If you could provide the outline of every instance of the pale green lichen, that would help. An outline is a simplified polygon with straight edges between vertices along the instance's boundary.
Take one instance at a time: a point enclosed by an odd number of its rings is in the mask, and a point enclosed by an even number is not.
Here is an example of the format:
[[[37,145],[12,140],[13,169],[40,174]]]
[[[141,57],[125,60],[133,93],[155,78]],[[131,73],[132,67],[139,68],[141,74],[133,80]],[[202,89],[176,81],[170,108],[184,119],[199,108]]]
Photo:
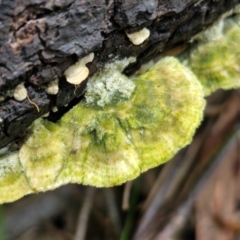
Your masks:
[[[191,49],[189,55],[185,56],[185,62],[191,69],[197,77],[203,86],[205,95],[209,95],[214,91],[220,88],[225,89],[229,89],[236,88],[240,87],[240,27],[239,14],[233,18],[221,20],[218,24],[214,26],[202,34],[197,38],[198,42],[197,46],[194,45]]]

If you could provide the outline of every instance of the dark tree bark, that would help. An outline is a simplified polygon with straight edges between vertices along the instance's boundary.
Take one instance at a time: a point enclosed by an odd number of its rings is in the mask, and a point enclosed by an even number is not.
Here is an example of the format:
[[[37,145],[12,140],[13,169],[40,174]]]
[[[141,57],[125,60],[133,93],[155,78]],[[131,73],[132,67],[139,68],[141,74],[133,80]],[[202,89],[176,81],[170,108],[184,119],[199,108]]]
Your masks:
[[[93,0],[89,1],[83,0],[0,0],[0,95],[6,98],[0,104],[0,148],[22,136],[27,127],[36,119],[51,110],[53,106],[57,106],[60,110],[65,111],[65,105],[82,95],[86,80],[76,89],[73,85],[67,83],[63,75],[64,70],[89,53],[94,52],[95,56],[93,62],[88,64],[91,76],[109,62],[117,58],[121,59],[125,57],[133,56],[137,57],[137,61],[126,69],[126,74],[131,74],[143,63],[164,51],[186,42],[197,33],[208,27],[224,13],[240,3],[240,0],[126,0]],[[27,100],[19,102],[8,96],[9,91],[14,89],[19,83],[24,83],[27,88],[29,98],[38,105],[40,112]],[[151,33],[149,38],[142,44],[138,46],[133,45],[126,36],[126,31],[131,33],[139,30],[146,26]],[[60,92],[55,96],[48,95],[41,86],[59,77]]]

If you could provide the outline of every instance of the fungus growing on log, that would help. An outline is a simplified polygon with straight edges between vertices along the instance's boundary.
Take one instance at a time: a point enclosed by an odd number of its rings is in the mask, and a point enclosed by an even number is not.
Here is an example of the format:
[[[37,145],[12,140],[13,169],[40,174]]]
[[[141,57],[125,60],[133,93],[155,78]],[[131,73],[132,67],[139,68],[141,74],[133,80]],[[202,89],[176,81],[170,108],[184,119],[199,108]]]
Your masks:
[[[2,191],[0,202],[12,201],[30,192],[36,192],[49,190],[70,182],[101,187],[107,187],[121,184],[136,177],[143,172],[167,161],[180,149],[190,142],[194,133],[202,118],[202,114],[205,103],[202,88],[193,73],[173,58],[169,57],[162,60],[147,72],[132,80],[119,73],[114,81],[119,82],[119,77],[123,78],[120,82],[124,86],[134,84],[135,87],[131,89],[129,99],[123,97],[117,91],[115,97],[103,107],[99,105],[97,100],[88,105],[86,100],[78,104],[62,117],[56,124],[45,120],[37,120],[32,126],[20,151],[10,156],[16,167],[9,172],[2,168],[3,173],[0,177],[0,190],[5,189],[11,178],[11,186],[19,188],[19,184],[23,185],[21,194],[17,193],[12,195],[8,192]],[[129,60],[118,61],[114,69],[112,65],[104,70],[103,78],[120,69]],[[8,162],[8,155],[4,161]],[[88,92],[88,87],[86,91],[86,97]]]
[[[139,45],[143,43],[150,35],[150,31],[146,28],[144,28],[141,30],[136,32],[129,34],[131,33],[127,33],[126,32],[127,36],[131,42],[135,45]]]
[[[18,101],[22,101],[27,98],[27,91],[24,85],[23,84],[19,84],[14,90],[13,95],[14,99]]]
[[[55,80],[49,83],[46,88],[46,92],[51,95],[56,95],[58,93],[59,89],[58,82],[58,80],[59,79]]]
[[[185,62],[191,69],[197,77],[203,86],[205,95],[207,96],[219,88],[224,89],[229,89],[236,88],[240,87],[240,14],[236,14],[234,17],[223,19],[217,24],[212,27],[200,35],[197,39],[198,43],[197,46],[193,46],[190,51],[185,58]]]
[[[67,69],[65,70],[64,74],[66,78],[67,82],[72,83],[70,84],[78,85],[87,78],[89,74],[89,70],[86,66],[86,64],[93,61],[94,57],[94,53],[90,53],[90,54],[86,56]]]
[[[221,30],[216,32],[221,33],[217,38],[213,33],[217,28],[205,33],[197,45],[193,44],[192,50],[180,58],[183,64],[173,57],[166,57],[154,65],[149,71],[131,79],[122,74],[123,69],[133,60],[133,58],[118,60],[108,65],[89,80],[85,94],[85,99],[79,103],[68,112],[56,123],[41,119],[36,120],[29,130],[20,150],[16,151],[0,152],[0,203],[13,201],[27,194],[36,192],[49,190],[68,183],[77,183],[101,187],[108,187],[118,185],[133,179],[143,172],[167,161],[179,150],[191,142],[192,137],[201,120],[205,103],[204,96],[219,88],[226,88],[239,87],[239,57],[238,50],[240,35],[238,15],[235,15],[233,19],[228,18],[221,22]],[[85,67],[86,63],[93,59],[93,54],[83,59],[65,71],[66,75],[74,80],[79,73],[79,66]]]

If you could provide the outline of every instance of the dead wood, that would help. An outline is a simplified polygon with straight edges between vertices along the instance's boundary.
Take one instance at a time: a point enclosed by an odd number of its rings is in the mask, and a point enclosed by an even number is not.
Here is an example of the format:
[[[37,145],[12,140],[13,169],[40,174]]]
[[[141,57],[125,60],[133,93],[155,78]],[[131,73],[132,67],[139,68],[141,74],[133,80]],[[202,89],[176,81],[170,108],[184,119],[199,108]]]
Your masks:
[[[31,0],[27,1],[17,0],[0,0],[0,95],[4,97],[4,101],[0,102],[0,147],[3,147],[23,135],[25,130],[33,121],[51,110],[54,105],[60,108],[82,95],[86,81],[76,88],[72,85],[68,84],[63,76],[64,70],[81,58],[94,51],[95,56],[94,61],[88,64],[90,71],[90,77],[107,63],[117,58],[121,59],[126,57],[133,56],[137,57],[137,62],[133,64],[126,70],[126,74],[131,74],[143,63],[164,51],[187,42],[192,36],[206,28],[219,18],[224,12],[228,11],[238,4],[240,0],[180,0],[134,0],[129,1],[119,0],[93,0],[89,1],[81,0]],[[126,32],[132,33],[141,29],[146,26],[151,32],[149,39],[139,46],[133,45],[126,36]],[[24,83],[27,89],[30,100],[39,106],[40,112],[37,111],[36,107],[27,100],[19,102],[9,96],[11,91],[20,83]],[[55,96],[48,95],[42,86],[57,78],[59,79],[60,92]]]

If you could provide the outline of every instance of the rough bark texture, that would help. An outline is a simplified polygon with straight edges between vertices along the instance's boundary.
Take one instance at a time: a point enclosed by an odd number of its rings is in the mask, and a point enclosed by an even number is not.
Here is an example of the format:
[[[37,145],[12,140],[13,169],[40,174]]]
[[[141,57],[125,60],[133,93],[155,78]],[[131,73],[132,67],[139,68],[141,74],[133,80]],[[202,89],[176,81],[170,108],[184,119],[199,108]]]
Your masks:
[[[187,41],[195,34],[206,28],[219,18],[222,14],[240,3],[240,0],[131,0],[93,0],[89,1],[83,0],[0,0],[0,95],[5,97],[4,101],[0,102],[0,148],[22,136],[27,127],[37,118],[51,110],[53,106],[62,107],[81,95],[83,91],[86,81],[76,88],[67,83],[63,75],[64,70],[89,53],[94,52],[95,56],[93,61],[87,65],[90,70],[90,77],[106,63],[118,58],[133,56],[137,57],[137,62],[133,64],[126,70],[126,74],[130,74],[142,64],[165,50]],[[38,105],[40,112],[27,100],[19,102],[10,97],[10,92],[20,83],[24,83],[28,91],[29,98]],[[142,29],[147,26],[151,33],[149,38],[142,44],[138,46],[133,45],[127,37],[125,32],[131,33]],[[59,77],[60,92],[55,96],[48,95],[44,89],[44,85]]]

